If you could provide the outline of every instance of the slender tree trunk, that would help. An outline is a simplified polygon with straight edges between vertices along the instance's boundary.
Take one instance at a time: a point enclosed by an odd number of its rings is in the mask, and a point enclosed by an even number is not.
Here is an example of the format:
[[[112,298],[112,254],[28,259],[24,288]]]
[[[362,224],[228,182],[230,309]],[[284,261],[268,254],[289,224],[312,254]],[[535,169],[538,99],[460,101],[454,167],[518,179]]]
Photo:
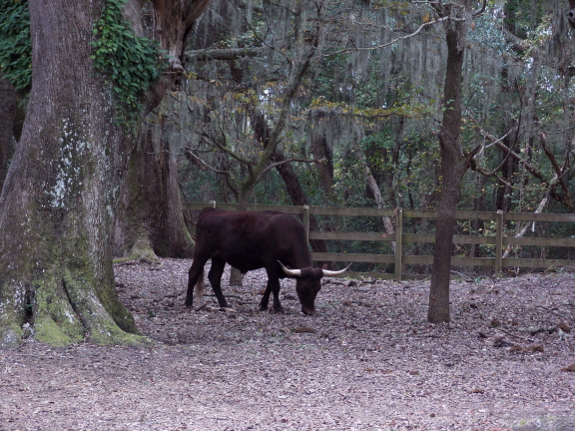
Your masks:
[[[378,209],[383,209],[385,205],[379,186],[373,175],[369,166],[365,165],[365,172],[366,182],[374,197]],[[387,235],[395,235],[395,229],[392,221],[390,217],[385,216],[381,218]],[[394,253],[395,253],[396,244],[393,240],[392,245]]]
[[[464,5],[455,5],[450,3],[451,7],[459,9],[454,11],[459,19],[447,21],[445,28],[448,53],[444,91],[444,100],[445,106],[439,138],[441,159],[441,191],[436,228],[436,234],[430,291],[428,315],[429,323],[450,322],[449,291],[452,250],[452,243],[456,221],[455,214],[460,195],[460,183],[466,168],[466,163],[463,153],[460,137],[461,113],[461,90],[465,40],[468,23],[464,18],[469,18],[469,4]],[[443,14],[445,5],[438,5]]]
[[[504,161],[501,167],[501,177],[498,181],[498,190],[496,202],[496,208],[505,211],[509,211],[510,207],[510,197],[514,180],[514,174],[517,168],[517,161],[513,158],[509,156],[508,152],[506,153],[504,149],[501,153],[501,157]],[[503,144],[509,148],[512,144],[509,139],[505,139]]]
[[[313,158],[321,161],[314,163],[320,175],[320,183],[326,196],[331,196],[333,192],[333,186],[334,182],[333,175],[333,161],[331,152],[324,134],[317,134],[312,138]]]
[[[487,207],[486,203],[485,190],[485,186],[487,182],[487,177],[480,175],[476,175],[475,194],[476,195],[473,201],[473,210],[479,212],[486,211]],[[472,221],[472,229],[476,232],[478,232],[484,228],[484,221],[477,219]],[[474,243],[471,247],[471,253],[470,253],[472,257],[478,257],[480,254],[480,246]]]

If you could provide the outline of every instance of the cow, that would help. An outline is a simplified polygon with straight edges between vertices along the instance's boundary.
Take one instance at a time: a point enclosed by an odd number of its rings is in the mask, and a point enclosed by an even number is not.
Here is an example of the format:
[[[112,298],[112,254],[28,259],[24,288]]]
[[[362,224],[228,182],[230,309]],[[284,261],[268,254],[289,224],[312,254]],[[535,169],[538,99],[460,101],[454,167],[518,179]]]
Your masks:
[[[270,293],[273,293],[273,307],[276,312],[284,312],[279,300],[280,278],[288,277],[296,279],[296,291],[304,314],[311,315],[315,314],[314,300],[321,287],[321,278],[325,276],[335,276],[343,273],[350,267],[337,271],[329,271],[312,267],[312,261],[303,225],[291,215],[274,211],[248,212],[232,212],[211,208],[204,208],[198,217],[196,232],[196,243],[192,265],[189,271],[188,289],[185,303],[188,308],[193,305],[194,287],[197,295],[203,288],[203,268],[210,257],[212,262],[208,277],[221,308],[228,307],[227,302],[221,291],[221,278],[226,262],[243,273],[260,268],[265,268],[268,278],[267,286],[260,304],[260,310],[267,310]]]

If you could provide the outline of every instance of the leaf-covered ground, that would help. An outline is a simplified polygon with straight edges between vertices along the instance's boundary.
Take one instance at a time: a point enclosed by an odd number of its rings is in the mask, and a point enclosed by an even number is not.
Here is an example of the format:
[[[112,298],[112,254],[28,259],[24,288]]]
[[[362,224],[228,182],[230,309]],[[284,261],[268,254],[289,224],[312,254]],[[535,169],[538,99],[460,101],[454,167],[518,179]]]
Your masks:
[[[137,263],[116,265],[117,292],[134,314],[141,332],[157,342],[148,348],[98,347],[88,343],[57,350],[30,340],[15,350],[0,351],[0,430],[311,430],[575,430],[575,372],[568,371],[575,360],[575,274],[526,275],[516,278],[452,283],[452,324],[432,325],[426,322],[429,282],[377,282],[328,278],[316,300],[317,315],[311,317],[302,315],[292,281],[282,280],[282,303],[287,313],[258,312],[260,292],[267,278],[262,270],[246,274],[243,288],[229,287],[225,278],[223,290],[235,311],[220,311],[213,296],[207,296],[191,310],[183,306],[189,260],[164,259],[160,267]]]

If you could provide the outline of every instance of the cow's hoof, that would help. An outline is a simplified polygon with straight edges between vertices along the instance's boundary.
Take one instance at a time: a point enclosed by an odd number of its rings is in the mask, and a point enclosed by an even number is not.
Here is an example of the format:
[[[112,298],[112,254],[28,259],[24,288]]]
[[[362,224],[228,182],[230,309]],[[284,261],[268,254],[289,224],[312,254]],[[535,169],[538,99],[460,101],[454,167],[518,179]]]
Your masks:
[[[286,314],[285,313],[282,307],[274,307],[274,313],[282,314]]]
[[[313,316],[315,314],[315,310],[314,309],[304,308],[306,307],[302,308],[302,312],[303,314]]]

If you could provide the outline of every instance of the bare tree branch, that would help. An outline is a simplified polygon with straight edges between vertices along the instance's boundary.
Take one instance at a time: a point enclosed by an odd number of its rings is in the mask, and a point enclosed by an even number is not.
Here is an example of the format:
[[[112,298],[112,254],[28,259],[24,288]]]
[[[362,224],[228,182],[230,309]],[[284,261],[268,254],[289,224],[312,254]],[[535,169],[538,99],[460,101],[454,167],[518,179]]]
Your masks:
[[[485,12],[487,4],[487,0],[483,0],[482,7],[480,10],[473,12],[472,11],[472,16],[475,17],[477,17],[481,15]]]
[[[553,186],[551,186],[545,193],[537,208],[534,212],[534,214],[538,214],[542,212],[545,207],[548,203],[552,190]],[[531,224],[535,227],[535,222],[527,222],[523,227],[513,238],[522,238]],[[511,247],[507,247],[502,257],[504,259],[508,257],[511,251]],[[556,178],[555,175],[552,181],[553,183]]]
[[[398,42],[415,36],[421,32],[425,28],[429,26],[453,18],[447,17],[443,17],[421,24],[416,31],[407,35],[399,37],[383,44],[378,45],[369,47],[355,47],[352,49],[344,49],[339,51],[323,54],[324,57],[334,56],[353,52],[364,51],[370,51],[380,49],[394,44]]]
[[[290,158],[288,159],[282,160],[278,162],[275,162],[270,164],[262,171],[260,175],[263,175],[273,169],[284,164],[292,162],[314,163],[320,163],[324,161],[324,159],[316,160],[318,159],[304,159],[294,158]]]
[[[241,163],[245,165],[249,168],[252,163],[249,159],[243,157],[231,150],[224,144],[220,140],[216,138],[204,131],[198,132],[202,137],[211,142],[219,149],[223,152],[229,155]],[[224,137],[223,133],[222,134]],[[225,141],[225,136],[224,139]]]
[[[185,52],[185,60],[188,61],[192,60],[199,61],[205,61],[218,60],[231,61],[247,57],[256,57],[264,52],[264,48],[259,47],[257,48],[239,48],[217,49],[206,49],[190,51]]]
[[[571,211],[575,213],[575,205],[573,202],[572,197],[567,184],[564,177],[566,173],[566,164],[562,169],[559,165],[554,155],[549,148],[546,141],[546,137],[543,132],[539,132],[539,136],[542,148],[550,161],[555,171],[557,180],[563,191],[565,196],[565,200],[564,203]]]

